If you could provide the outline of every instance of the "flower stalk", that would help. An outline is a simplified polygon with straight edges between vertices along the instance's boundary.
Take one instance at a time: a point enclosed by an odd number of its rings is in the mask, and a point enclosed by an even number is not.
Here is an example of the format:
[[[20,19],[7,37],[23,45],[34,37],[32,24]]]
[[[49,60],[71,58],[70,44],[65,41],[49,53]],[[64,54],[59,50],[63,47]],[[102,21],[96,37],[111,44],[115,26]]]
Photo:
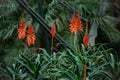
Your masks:
[[[84,75],[83,80],[87,80],[86,79],[87,67],[85,63],[84,66]]]
[[[51,40],[51,54],[53,51],[53,41],[56,34],[56,28],[55,30],[54,20],[52,23],[51,31],[50,32],[52,37]]]

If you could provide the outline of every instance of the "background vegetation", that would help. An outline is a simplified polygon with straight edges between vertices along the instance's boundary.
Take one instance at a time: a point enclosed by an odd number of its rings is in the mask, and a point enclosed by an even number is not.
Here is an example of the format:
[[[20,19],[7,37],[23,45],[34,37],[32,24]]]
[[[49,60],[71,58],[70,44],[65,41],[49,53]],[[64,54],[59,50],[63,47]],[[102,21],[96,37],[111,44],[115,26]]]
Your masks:
[[[120,1],[118,0],[64,0],[28,0],[26,1],[34,11],[42,17],[48,26],[51,26],[53,20],[55,20],[55,24],[57,32],[64,40],[68,46],[73,49],[73,53],[69,49],[65,49],[60,45],[64,45],[66,44],[62,44],[55,39],[54,40],[54,51],[53,55],[50,55],[50,44],[51,37],[49,33],[43,28],[43,25],[40,25],[22,6],[18,4],[17,0],[0,0],[0,58],[1,68],[0,70],[4,73],[0,73],[0,78],[6,80],[7,79],[18,80],[31,80],[29,79],[36,80],[48,79],[55,80],[82,80],[83,78],[83,67],[86,62],[87,66],[87,76],[88,80],[111,80],[115,80],[119,79],[120,69],[120,62],[119,64],[120,56],[120,30],[119,26],[120,20],[120,5],[119,7]],[[85,27],[85,23],[87,19],[89,22],[89,36],[93,33],[96,46],[86,49],[80,44],[82,44],[83,32],[81,32],[76,36],[70,33],[69,28],[71,17],[74,10],[76,13],[76,17],[77,15],[77,11],[80,10],[81,14],[81,18],[83,23],[83,27]],[[33,27],[34,27],[37,38],[35,45],[28,47],[26,43],[26,40],[19,40],[17,34],[17,32],[18,26],[21,21],[21,16],[24,14],[27,27],[28,27],[30,19],[33,19]],[[93,44],[94,43],[91,39],[91,44]],[[95,52],[91,50],[94,48]],[[45,49],[40,49],[40,48],[44,48]],[[5,79],[4,78],[5,76],[7,78]],[[107,43],[107,45],[103,45]],[[116,50],[117,52],[113,51]],[[24,1],[26,0],[21,0]],[[75,50],[78,49],[77,51]],[[5,66],[10,66],[8,67]],[[22,67],[24,66],[25,68]]]

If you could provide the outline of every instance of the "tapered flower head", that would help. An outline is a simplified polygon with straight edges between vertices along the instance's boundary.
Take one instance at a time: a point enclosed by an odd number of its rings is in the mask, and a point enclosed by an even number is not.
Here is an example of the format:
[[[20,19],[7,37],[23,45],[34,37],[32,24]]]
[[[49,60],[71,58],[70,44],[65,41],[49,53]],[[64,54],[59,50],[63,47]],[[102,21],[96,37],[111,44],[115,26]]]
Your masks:
[[[32,21],[30,21],[30,25],[27,32],[28,33],[27,36],[27,43],[29,47],[30,45],[35,43],[36,38],[32,24]]]
[[[27,33],[30,34],[34,33],[34,30],[32,25],[32,21],[31,19],[30,23]]]
[[[54,20],[52,23],[51,31],[50,32],[53,38],[55,36],[56,32],[55,25],[54,24]]]
[[[24,20],[24,16],[22,16],[22,20],[19,26],[18,31],[18,35],[19,39],[24,39],[26,36],[26,28]]]
[[[83,42],[85,47],[89,44],[89,40],[88,31],[88,22],[86,22],[86,30],[83,38]]]
[[[75,11],[72,16],[71,23],[70,24],[70,28],[69,28],[71,33],[72,33],[76,34],[77,32],[77,28],[76,21],[77,21],[75,17]]]

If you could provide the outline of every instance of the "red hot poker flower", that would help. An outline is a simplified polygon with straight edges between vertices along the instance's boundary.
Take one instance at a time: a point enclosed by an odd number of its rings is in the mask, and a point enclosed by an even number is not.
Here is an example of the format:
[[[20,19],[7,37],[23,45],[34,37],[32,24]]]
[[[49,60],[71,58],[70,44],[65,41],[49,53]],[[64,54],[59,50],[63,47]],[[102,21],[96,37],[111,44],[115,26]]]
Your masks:
[[[19,39],[24,39],[26,36],[26,28],[24,20],[24,16],[22,16],[22,20],[19,26],[18,31],[18,35]]]
[[[28,33],[27,36],[27,43],[29,47],[30,45],[35,43],[36,38],[32,24],[32,21],[30,21],[30,25],[27,32]]]
[[[75,11],[72,16],[71,23],[70,24],[70,28],[69,28],[71,33],[72,33],[76,34],[77,32],[77,27],[76,23],[77,19],[75,17]]]
[[[83,42],[85,47],[87,46],[89,42],[88,31],[88,22],[86,22],[86,30],[83,38]]]
[[[55,25],[54,24],[54,20],[52,23],[51,31],[50,32],[53,38],[55,36],[56,32]]]

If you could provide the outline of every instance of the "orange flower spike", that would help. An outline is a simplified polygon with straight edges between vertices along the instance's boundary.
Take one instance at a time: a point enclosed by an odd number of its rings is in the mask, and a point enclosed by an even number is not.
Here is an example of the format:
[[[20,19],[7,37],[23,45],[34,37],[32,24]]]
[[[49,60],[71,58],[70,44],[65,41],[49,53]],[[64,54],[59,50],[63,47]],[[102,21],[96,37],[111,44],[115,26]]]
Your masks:
[[[86,30],[83,38],[83,42],[85,47],[87,46],[89,42],[88,31],[88,22],[86,22]]]
[[[28,33],[27,38],[27,43],[29,47],[30,45],[35,43],[36,38],[32,24],[32,21],[30,21],[30,25],[27,32]]]
[[[80,11],[78,9],[78,13],[77,22],[77,26],[80,31],[83,31],[82,24],[82,22],[80,18]]]
[[[50,32],[53,38],[55,36],[56,32],[55,25],[54,24],[54,20],[52,23],[51,31]]]
[[[26,28],[24,20],[24,16],[22,16],[22,20],[19,26],[18,31],[18,35],[19,39],[24,39],[26,36]]]

